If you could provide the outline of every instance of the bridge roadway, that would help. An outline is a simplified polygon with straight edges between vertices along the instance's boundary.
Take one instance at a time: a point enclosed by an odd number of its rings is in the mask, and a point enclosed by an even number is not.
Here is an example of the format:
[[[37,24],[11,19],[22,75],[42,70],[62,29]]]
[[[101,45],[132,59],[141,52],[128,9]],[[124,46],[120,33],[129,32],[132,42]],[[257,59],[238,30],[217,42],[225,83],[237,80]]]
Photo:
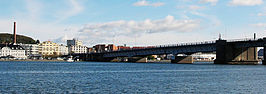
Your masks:
[[[121,51],[105,52],[103,54],[104,57],[126,57],[143,56],[153,55],[172,54],[188,54],[188,55],[199,52],[207,53],[208,52],[215,52],[216,50],[216,41],[208,41],[206,42],[189,43],[170,45],[164,45],[156,46],[155,48],[137,49]],[[231,45],[235,45],[237,48],[246,47],[264,47],[264,43],[263,39],[241,39],[237,40],[229,40],[227,43]]]
[[[80,56],[80,59],[82,59],[86,61],[104,61],[115,58],[120,57],[143,57],[151,55],[155,55],[172,54],[176,56],[178,54],[183,54],[190,55],[194,53],[200,52],[205,53],[212,52],[216,52],[216,58],[215,63],[218,64],[256,64],[258,63],[257,56],[257,47],[264,47],[264,59],[266,55],[265,47],[266,49],[266,37],[262,38],[256,39],[250,39],[228,40],[220,40],[203,42],[193,43],[188,43],[169,45],[165,45],[155,46],[154,48],[138,49],[126,50],[118,51],[106,52],[98,53],[80,54],[76,54],[76,56]],[[180,57],[176,57],[177,62],[182,62],[187,59],[183,57],[179,58]],[[263,64],[266,64],[266,61],[263,61]],[[194,61],[189,61],[192,62]]]

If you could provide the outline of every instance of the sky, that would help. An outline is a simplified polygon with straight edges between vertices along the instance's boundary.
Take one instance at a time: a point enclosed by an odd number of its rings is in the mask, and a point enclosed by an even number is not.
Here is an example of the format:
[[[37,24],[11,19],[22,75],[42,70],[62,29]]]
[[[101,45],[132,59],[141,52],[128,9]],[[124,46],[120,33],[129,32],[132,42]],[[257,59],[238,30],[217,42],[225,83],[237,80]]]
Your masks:
[[[130,46],[142,46],[161,45],[182,43],[193,42],[197,42],[217,40],[220,33],[223,39],[234,39],[253,38],[255,32],[259,38],[266,37],[266,0],[1,0],[0,5],[0,33],[12,33],[13,22],[17,21],[17,33],[23,35],[29,36],[37,40],[44,41],[53,41],[57,43],[61,43],[66,44],[66,40],[76,38],[83,41],[84,45],[91,46],[98,44],[109,44],[122,45],[126,44]]]

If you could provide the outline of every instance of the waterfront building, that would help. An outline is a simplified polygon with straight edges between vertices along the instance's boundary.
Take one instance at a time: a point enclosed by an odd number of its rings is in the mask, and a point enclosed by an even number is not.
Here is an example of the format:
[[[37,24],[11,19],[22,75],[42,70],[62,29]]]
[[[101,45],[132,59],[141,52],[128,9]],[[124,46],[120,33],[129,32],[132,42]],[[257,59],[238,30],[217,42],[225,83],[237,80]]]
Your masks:
[[[68,53],[71,54],[76,53],[74,54],[87,53],[88,51],[88,47],[84,46],[83,45],[82,41],[75,39],[71,40],[67,40]]]
[[[93,48],[88,48],[87,52],[88,51],[87,53],[96,53],[96,52],[95,48],[91,47]]]
[[[99,44],[97,45],[96,45],[92,48],[95,48],[96,52],[100,53],[103,52],[107,51],[106,44]]]
[[[39,53],[43,55],[44,56],[58,56],[59,54],[59,48],[58,50],[59,46],[59,45],[50,41],[45,41],[39,44]]]
[[[116,46],[113,44],[108,44],[106,47],[106,49],[108,52],[113,51],[117,51],[118,50],[117,46]]]
[[[0,57],[3,58],[7,58],[22,59],[26,59],[27,57],[25,54],[25,49],[23,49],[20,45],[6,44],[0,44]]]
[[[68,47],[62,44],[58,46],[58,49],[59,55],[68,55],[69,54],[68,51]]]
[[[83,53],[87,53],[87,49],[89,49],[85,46],[79,46],[71,45],[73,46],[68,46],[68,51],[70,54],[75,53],[77,54],[78,52],[78,54]]]
[[[82,46],[83,45],[82,41],[81,41],[77,39],[73,39],[71,40],[67,40],[67,46]]]
[[[101,52],[106,52],[117,51],[118,50],[117,46],[116,46],[113,44],[107,44],[109,45],[103,44],[99,44],[92,47],[94,48],[96,52],[100,53]]]
[[[39,54],[39,45],[37,44],[18,44],[25,49],[25,53],[29,60],[30,59],[39,59],[41,56],[41,54]]]

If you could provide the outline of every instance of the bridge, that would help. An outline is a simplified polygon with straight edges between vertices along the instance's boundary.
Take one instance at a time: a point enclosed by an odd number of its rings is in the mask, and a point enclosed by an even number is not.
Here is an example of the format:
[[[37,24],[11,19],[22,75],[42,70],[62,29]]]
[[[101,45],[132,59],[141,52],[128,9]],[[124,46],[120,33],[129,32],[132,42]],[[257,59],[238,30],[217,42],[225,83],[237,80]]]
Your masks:
[[[139,49],[125,50],[119,51],[105,52],[99,53],[79,54],[75,54],[81,59],[85,61],[105,61],[109,62],[111,61],[115,61],[126,62],[124,61],[133,62],[147,62],[147,56],[152,55],[157,55],[172,54],[176,57],[170,61],[172,62],[170,63],[189,63],[189,64],[193,63],[193,59],[191,55],[191,54],[200,52],[204,53],[215,52],[216,54],[216,60],[213,62],[216,64],[258,64],[257,47],[264,47],[264,59],[265,59],[266,55],[265,46],[266,48],[266,37],[262,38],[256,39],[251,39],[229,40],[224,40],[220,39],[215,41],[211,41],[192,43],[175,44],[171,45],[162,45],[156,46],[152,48]],[[179,54],[186,54],[186,56],[176,56]],[[263,59],[263,64],[266,64],[266,60],[264,60]],[[122,60],[126,58],[128,60]]]

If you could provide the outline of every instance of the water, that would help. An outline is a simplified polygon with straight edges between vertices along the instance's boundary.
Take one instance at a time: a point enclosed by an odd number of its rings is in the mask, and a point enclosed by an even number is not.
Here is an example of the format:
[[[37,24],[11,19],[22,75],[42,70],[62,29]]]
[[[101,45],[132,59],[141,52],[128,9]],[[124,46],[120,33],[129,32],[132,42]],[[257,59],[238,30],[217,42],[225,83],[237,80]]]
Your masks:
[[[262,93],[266,92],[265,85],[266,87],[266,66],[262,65],[227,65],[201,64],[154,64],[150,63],[146,64],[140,63],[108,63],[86,62],[73,63],[59,62],[0,62],[0,93],[51,93],[104,93],[102,94],[111,93],[183,93],[208,93],[212,94],[221,93]]]

